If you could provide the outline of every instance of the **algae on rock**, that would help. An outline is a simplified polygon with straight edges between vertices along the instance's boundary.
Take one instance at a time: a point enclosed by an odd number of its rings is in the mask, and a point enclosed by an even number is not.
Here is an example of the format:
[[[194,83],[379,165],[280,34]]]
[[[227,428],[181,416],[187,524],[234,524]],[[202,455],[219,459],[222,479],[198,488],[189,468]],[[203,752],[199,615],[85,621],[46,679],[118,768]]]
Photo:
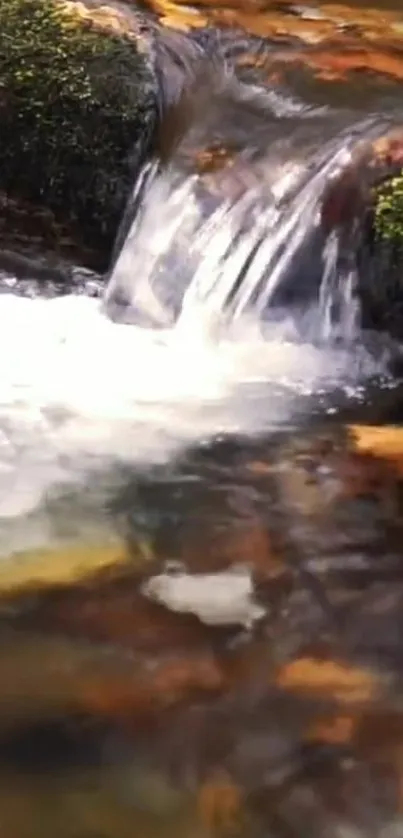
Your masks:
[[[397,242],[400,240],[403,244],[403,170],[398,175],[382,184],[376,191],[375,206],[375,229],[379,239]]]
[[[56,219],[67,222],[75,235],[99,247],[108,255],[135,173],[134,150],[147,143],[151,133],[154,109],[151,75],[144,50],[133,32],[123,33],[100,27],[88,17],[80,17],[71,2],[66,8],[62,0],[0,0],[0,111],[2,128],[0,142],[0,190],[7,196],[31,202],[54,213]]]
[[[367,240],[363,253],[361,268],[361,292],[364,325],[387,332],[400,341],[403,335],[403,173],[391,164],[392,173],[386,172],[372,191],[372,202],[368,218],[369,222],[366,229]]]

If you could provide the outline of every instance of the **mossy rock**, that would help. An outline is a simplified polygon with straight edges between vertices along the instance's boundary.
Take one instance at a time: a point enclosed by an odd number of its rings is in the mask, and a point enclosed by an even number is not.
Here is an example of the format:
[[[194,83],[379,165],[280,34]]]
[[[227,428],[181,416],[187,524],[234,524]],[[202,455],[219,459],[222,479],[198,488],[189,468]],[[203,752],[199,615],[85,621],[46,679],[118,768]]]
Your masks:
[[[378,240],[392,242],[396,244],[403,243],[403,171],[401,170],[398,175],[388,180],[377,188],[375,195],[375,215],[374,219],[376,232]]]
[[[77,237],[109,254],[119,221],[132,185],[142,148],[146,145],[152,133],[154,110],[152,79],[144,47],[131,31],[125,33],[101,26],[89,16],[79,15],[73,2],[67,6],[58,0],[0,0],[0,115],[2,129],[0,143],[0,190],[7,195],[46,208],[60,221],[68,223]]]
[[[325,192],[322,204],[322,225],[326,233],[338,229],[342,243],[356,258],[358,277],[358,293],[361,303],[362,327],[384,331],[401,340],[403,334],[403,129],[397,129],[376,140],[359,143],[353,153],[351,162],[329,186]]]
[[[386,172],[372,190],[370,202],[364,220],[362,242],[358,256],[359,275],[364,327],[380,329],[400,340],[403,338],[403,174],[394,167],[392,172]]]

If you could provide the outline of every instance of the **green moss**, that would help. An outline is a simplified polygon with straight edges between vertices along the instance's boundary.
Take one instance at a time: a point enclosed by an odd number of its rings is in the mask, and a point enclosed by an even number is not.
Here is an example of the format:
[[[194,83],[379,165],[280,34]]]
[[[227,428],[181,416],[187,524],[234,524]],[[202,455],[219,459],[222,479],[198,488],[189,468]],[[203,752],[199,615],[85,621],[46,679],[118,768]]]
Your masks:
[[[62,220],[68,220],[88,237],[110,246],[131,184],[130,154],[146,123],[151,111],[149,78],[144,59],[132,39],[99,30],[67,14],[55,0],[0,0],[0,189],[7,193],[45,206]]]
[[[403,170],[399,175],[385,182],[376,190],[375,199],[375,231],[378,239],[399,243],[403,243]]]

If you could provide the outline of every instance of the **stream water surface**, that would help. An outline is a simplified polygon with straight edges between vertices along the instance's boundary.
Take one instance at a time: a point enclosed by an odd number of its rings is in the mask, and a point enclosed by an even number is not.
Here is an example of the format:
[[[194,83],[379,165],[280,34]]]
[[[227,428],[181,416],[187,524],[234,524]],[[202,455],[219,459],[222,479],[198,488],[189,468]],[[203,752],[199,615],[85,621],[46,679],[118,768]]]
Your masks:
[[[92,277],[63,291],[51,282],[1,277],[0,316],[0,838],[83,838],[247,836],[251,838],[397,838],[403,834],[403,596],[402,573],[403,499],[403,388],[398,376],[401,347],[385,336],[361,330],[354,267],[335,236],[319,241],[315,220],[325,184],[346,165],[358,140],[375,138],[402,121],[403,16],[398,3],[346,5],[273,3],[186,6],[164,1],[146,4],[162,25],[188,29],[201,45],[207,28],[230,53],[239,47],[238,75],[210,94],[162,172],[146,167],[123,225],[107,293]],[[205,177],[199,162],[222,153],[234,156],[235,166]],[[295,279],[303,263],[303,292]]]

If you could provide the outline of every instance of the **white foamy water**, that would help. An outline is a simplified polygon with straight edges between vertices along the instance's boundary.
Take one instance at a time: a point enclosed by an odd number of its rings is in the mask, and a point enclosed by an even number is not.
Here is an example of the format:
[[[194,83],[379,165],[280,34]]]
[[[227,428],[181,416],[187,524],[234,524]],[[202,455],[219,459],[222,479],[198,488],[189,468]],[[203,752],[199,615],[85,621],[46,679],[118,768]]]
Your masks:
[[[100,510],[120,465],[144,466],[170,457],[183,446],[226,432],[255,433],[280,426],[293,426],[303,412],[316,407],[321,398],[341,388],[350,396],[359,392],[366,380],[383,372],[383,360],[374,361],[356,339],[356,309],[354,301],[355,275],[339,275],[339,240],[330,238],[318,259],[323,282],[303,312],[286,313],[270,305],[274,292],[286,281],[301,244],[316,230],[321,192],[330,175],[337,173],[349,158],[349,151],[331,146],[324,152],[314,173],[298,162],[264,166],[265,179],[261,186],[259,172],[249,186],[249,169],[242,164],[219,185],[223,192],[212,198],[196,177],[165,172],[160,177],[153,166],[138,187],[138,210],[117,260],[104,302],[76,294],[54,299],[29,299],[6,293],[0,296],[0,550],[4,522],[30,515],[56,498],[92,485],[98,493]],[[120,316],[125,307],[140,315],[138,321],[159,323],[160,330],[112,322],[105,313],[115,306]],[[336,301],[342,328],[335,332],[332,312]],[[334,346],[334,337],[343,337],[344,346]],[[74,515],[80,514],[81,500]]]
[[[85,483],[92,475],[118,462],[138,464],[167,458],[181,445],[225,431],[254,431],[293,420],[303,397],[343,386],[354,389],[365,377],[379,372],[379,367],[362,351],[321,349],[284,340],[284,325],[271,327],[264,341],[256,324],[244,324],[218,342],[209,339],[196,319],[165,333],[112,323],[103,315],[99,301],[77,295],[54,299],[26,299],[9,294],[0,296],[0,519],[15,517],[35,509],[55,487]]]

